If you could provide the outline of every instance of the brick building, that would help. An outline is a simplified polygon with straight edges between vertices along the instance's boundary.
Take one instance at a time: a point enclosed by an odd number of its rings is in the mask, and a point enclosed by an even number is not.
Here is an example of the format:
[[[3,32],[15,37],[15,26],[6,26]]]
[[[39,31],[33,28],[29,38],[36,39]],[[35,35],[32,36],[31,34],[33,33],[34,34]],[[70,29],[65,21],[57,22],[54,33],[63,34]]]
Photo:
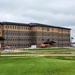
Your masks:
[[[72,29],[67,28],[54,26],[50,25],[41,24],[37,23],[32,23],[28,24],[22,23],[6,22],[0,22],[0,35],[0,41],[1,45],[7,45],[13,48],[13,47],[16,48],[23,48],[30,47],[32,45],[38,45],[44,42],[48,39],[51,41],[55,41],[56,42],[55,46],[58,47],[69,47],[70,45],[70,30]],[[5,39],[3,40],[1,40],[1,39]]]

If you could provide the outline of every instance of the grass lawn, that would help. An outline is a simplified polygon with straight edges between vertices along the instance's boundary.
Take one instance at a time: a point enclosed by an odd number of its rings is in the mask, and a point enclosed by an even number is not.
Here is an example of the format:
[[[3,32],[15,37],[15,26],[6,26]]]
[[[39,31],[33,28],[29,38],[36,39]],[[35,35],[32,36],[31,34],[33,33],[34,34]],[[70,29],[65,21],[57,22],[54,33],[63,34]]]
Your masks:
[[[26,48],[22,50],[53,50],[51,51],[56,50],[66,50],[70,48],[36,48],[32,49],[28,48]]]
[[[24,57],[20,58],[22,57],[14,58],[10,57],[6,58],[2,57],[1,59],[0,57],[0,75],[75,75],[75,57]]]

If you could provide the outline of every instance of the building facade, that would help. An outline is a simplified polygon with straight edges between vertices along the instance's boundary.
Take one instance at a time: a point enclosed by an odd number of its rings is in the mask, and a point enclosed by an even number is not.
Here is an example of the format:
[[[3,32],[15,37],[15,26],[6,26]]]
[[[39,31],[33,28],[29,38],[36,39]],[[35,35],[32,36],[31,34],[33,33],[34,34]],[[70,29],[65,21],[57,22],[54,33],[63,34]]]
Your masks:
[[[55,41],[56,42],[55,46],[58,47],[69,47],[70,45],[70,30],[72,29],[61,27],[53,26],[42,24],[36,23],[32,23],[28,24],[20,23],[6,22],[0,22],[0,38],[0,42],[3,47],[3,45],[10,46],[12,48],[22,48],[31,47],[31,45],[37,45],[37,46],[44,42],[48,39],[51,41]],[[5,40],[1,40],[2,38]]]

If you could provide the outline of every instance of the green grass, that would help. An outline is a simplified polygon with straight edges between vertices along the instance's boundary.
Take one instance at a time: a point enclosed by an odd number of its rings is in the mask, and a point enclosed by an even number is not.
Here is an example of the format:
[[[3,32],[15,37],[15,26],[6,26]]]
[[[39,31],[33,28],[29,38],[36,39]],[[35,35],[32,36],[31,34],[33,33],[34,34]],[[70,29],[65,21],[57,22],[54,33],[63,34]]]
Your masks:
[[[22,50],[66,50],[70,48],[36,48],[32,49],[28,48],[26,48]]]
[[[74,47],[73,49],[71,48],[33,48],[35,49],[29,48],[24,48],[20,50],[25,51],[75,51]],[[2,50],[1,49],[1,51],[2,51]]]
[[[1,56],[2,55],[8,54],[6,55],[11,54],[33,54],[30,52],[1,52]]]
[[[19,58],[21,57],[17,58],[13,58],[10,57],[6,58],[0,58],[0,75],[75,75],[75,57],[27,57]]]

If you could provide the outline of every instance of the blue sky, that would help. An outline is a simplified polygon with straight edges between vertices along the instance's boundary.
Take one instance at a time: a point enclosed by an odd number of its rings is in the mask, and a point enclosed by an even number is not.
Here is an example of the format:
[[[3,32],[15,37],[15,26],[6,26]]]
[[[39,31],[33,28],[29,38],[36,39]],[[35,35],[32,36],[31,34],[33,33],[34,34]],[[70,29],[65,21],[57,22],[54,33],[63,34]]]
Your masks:
[[[73,41],[75,41],[75,10],[74,11],[75,7],[75,0],[0,0],[0,21],[6,21],[13,22],[28,23],[33,22],[46,24],[51,25],[65,27],[73,29],[71,31],[71,37],[72,37],[74,38]]]

